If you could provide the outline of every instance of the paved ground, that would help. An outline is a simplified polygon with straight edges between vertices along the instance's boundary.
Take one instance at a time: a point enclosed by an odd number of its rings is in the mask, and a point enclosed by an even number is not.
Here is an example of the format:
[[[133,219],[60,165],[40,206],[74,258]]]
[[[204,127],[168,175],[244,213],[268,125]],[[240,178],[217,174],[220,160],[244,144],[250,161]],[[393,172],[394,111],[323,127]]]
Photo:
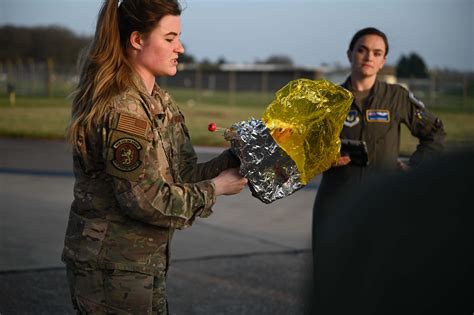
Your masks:
[[[309,280],[311,210],[319,178],[315,178],[309,185],[291,196],[267,205],[252,197],[248,190],[239,195],[220,198],[214,208],[215,212],[210,218],[196,222],[190,229],[176,232],[172,248],[172,263],[168,280],[168,291],[171,314],[302,314],[305,307],[305,285]],[[72,195],[73,176],[72,178],[70,152],[65,142],[0,139],[0,150],[5,153],[0,156],[0,314],[73,314],[70,304],[64,268],[59,259]],[[198,148],[200,160],[206,160],[218,153],[215,149]]]

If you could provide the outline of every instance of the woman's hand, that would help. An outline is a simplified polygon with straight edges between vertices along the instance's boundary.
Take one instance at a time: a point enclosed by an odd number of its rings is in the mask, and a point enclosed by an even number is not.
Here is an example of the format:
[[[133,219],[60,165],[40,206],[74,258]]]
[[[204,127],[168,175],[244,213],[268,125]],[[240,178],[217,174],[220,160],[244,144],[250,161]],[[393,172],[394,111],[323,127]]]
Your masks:
[[[397,165],[398,169],[402,171],[403,172],[407,172],[411,171],[411,167],[406,163],[399,159],[397,159]]]
[[[333,167],[341,167],[346,165],[350,163],[351,159],[350,160],[350,156],[346,155],[347,156],[340,156],[337,160],[332,166]]]
[[[235,194],[240,193],[248,181],[246,178],[240,175],[237,168],[233,168],[222,171],[217,177],[212,179],[215,186],[215,192],[216,196],[223,195],[231,195]]]

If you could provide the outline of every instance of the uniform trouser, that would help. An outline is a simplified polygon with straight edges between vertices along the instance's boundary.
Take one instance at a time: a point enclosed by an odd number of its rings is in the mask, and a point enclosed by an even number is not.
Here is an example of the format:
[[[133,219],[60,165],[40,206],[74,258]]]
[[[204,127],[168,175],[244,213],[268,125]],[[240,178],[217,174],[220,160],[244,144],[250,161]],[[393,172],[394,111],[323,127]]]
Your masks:
[[[158,277],[139,273],[120,270],[82,270],[68,266],[67,269],[67,275],[73,304],[78,314],[115,314],[119,315],[130,314],[168,314],[168,310],[166,296],[166,276]]]

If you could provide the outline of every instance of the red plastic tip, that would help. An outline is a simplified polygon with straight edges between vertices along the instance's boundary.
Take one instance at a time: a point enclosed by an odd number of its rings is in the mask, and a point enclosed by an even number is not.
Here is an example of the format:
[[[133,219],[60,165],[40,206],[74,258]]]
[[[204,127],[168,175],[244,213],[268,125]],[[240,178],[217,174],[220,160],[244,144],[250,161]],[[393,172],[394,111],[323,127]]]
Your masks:
[[[215,132],[217,129],[217,127],[215,123],[210,123],[208,126],[208,130],[211,132]]]

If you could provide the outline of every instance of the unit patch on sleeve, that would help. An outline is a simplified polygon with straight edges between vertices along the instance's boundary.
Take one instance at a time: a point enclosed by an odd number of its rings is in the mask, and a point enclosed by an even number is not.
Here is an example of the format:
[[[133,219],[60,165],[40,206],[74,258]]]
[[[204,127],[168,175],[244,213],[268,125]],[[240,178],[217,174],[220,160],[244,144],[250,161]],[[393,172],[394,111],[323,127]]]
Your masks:
[[[344,125],[348,127],[352,127],[358,124],[360,120],[356,110],[350,110],[348,113],[344,122]]]
[[[425,106],[423,102],[417,99],[411,91],[409,93],[409,97],[411,101],[417,105],[419,107],[423,109],[425,108]]]
[[[126,172],[130,172],[138,168],[142,163],[139,158],[142,147],[139,142],[131,138],[122,138],[113,143],[112,147],[114,152],[113,154],[114,158],[111,162],[115,168],[121,171]]]
[[[390,121],[390,111],[386,110],[381,110],[375,109],[373,110],[367,110],[366,113],[366,118],[367,122],[374,122],[389,123]]]
[[[138,179],[139,175],[142,174],[145,166],[145,158],[147,149],[150,143],[139,137],[135,137],[121,131],[113,130],[108,141],[110,143],[107,148],[106,172],[113,176],[134,181]]]

